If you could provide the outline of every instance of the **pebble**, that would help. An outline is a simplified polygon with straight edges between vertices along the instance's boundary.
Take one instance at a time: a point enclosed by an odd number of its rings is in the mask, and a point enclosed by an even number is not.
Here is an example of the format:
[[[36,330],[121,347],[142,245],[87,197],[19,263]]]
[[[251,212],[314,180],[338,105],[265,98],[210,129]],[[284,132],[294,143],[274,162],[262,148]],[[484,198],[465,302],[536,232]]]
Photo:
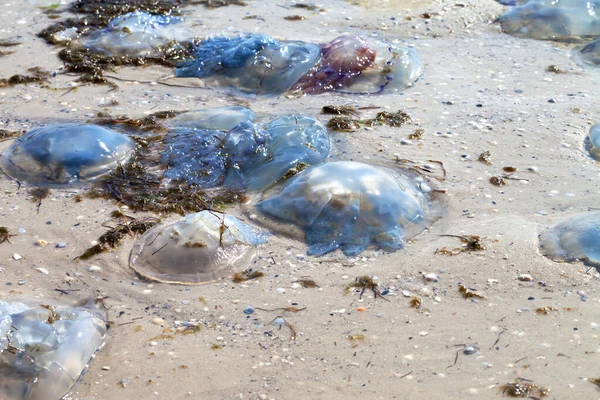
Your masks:
[[[253,307],[249,305],[243,310],[244,314],[248,315],[252,315],[255,311]]]
[[[49,243],[46,240],[40,239],[35,242],[35,244],[36,246],[43,247],[47,245]]]
[[[25,280],[19,280],[18,283],[20,285],[24,285],[25,284]]]
[[[110,366],[104,366],[103,365],[102,370],[107,371],[108,371],[110,370]]]
[[[439,280],[439,276],[433,273],[426,273],[422,275],[424,279],[429,282],[438,282]]]
[[[428,332],[426,331],[423,331],[419,332],[419,335],[422,336],[427,336],[428,334]]]
[[[165,322],[163,318],[158,317],[154,317],[156,318],[153,318],[152,323],[154,323],[156,325],[161,325]]]
[[[23,257],[20,255],[16,253],[13,254],[13,259],[16,260],[21,260]]]
[[[92,265],[88,269],[89,272],[98,272],[102,270],[102,268],[101,267]]]
[[[36,272],[37,271],[45,275],[48,275],[49,273],[50,272],[46,269],[41,267],[37,267],[39,268],[36,268]]]
[[[476,347],[469,345],[468,345],[464,347],[463,352],[466,355],[471,355],[477,352],[478,351]]]
[[[533,276],[530,274],[522,274],[518,276],[518,280],[520,281],[529,282],[534,280]]]
[[[67,243],[62,242],[60,243],[59,243],[54,247],[59,248],[63,248],[67,247]]]

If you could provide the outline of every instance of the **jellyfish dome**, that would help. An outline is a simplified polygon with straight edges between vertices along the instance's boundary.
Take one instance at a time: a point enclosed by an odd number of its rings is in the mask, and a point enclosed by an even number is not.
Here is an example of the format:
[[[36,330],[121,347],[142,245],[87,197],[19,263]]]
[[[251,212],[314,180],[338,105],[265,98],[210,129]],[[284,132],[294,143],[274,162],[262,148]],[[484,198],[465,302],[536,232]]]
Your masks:
[[[73,307],[52,302],[36,300],[22,300],[18,301],[0,301],[0,377],[0,398],[7,400],[26,400],[61,399],[69,392],[83,373],[94,355],[103,345],[106,334],[106,322],[101,312],[95,307],[92,301],[90,305]]]
[[[104,127],[88,124],[62,124],[60,125],[50,125],[31,130],[17,139],[0,157],[0,168],[11,178],[34,185],[47,186],[63,186],[82,181],[92,180],[108,172],[119,164],[127,160],[135,147],[135,143],[127,136],[117,131]]]
[[[171,119],[166,121],[167,125],[173,127],[194,128],[198,129],[219,130],[229,130],[241,123],[247,121],[254,121],[254,114],[250,109],[239,106],[233,106],[229,107],[209,108],[189,111],[182,113]]]
[[[129,261],[130,267],[143,278],[154,281],[179,284],[198,284],[223,278],[251,266],[252,260],[256,254],[256,246],[266,243],[267,235],[245,224],[232,216],[208,211],[196,213],[187,215],[182,221],[156,226],[141,236],[132,249]]]
[[[294,223],[304,231],[306,240],[309,246],[308,254],[322,255],[340,248],[345,255],[352,256],[359,254],[371,245],[389,251],[401,249],[405,245],[405,240],[423,229],[427,220],[428,200],[415,181],[404,175],[382,168],[356,162],[341,161],[328,163],[308,170],[297,176],[277,195],[262,201],[256,207],[267,216],[280,221]]]
[[[596,212],[582,215],[573,216],[542,232],[539,237],[542,254],[555,261],[564,262],[570,262],[580,260],[590,264],[600,265],[600,213]]]

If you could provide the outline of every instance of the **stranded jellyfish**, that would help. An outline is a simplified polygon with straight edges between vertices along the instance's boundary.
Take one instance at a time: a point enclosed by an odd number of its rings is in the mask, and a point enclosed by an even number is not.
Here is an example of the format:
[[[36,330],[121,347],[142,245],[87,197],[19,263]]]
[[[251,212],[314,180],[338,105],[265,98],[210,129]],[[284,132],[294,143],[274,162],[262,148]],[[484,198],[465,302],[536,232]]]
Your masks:
[[[278,41],[271,37],[259,34],[251,34],[234,38],[218,37],[207,39],[197,46],[194,59],[181,63],[175,72],[177,76],[186,77],[196,76],[206,79],[209,83],[236,88],[248,93],[259,94],[280,94],[290,89],[296,93],[318,94],[328,91],[339,91],[349,93],[376,93],[386,90],[402,90],[412,85],[422,73],[422,66],[419,57],[413,49],[403,49],[380,40],[353,35],[343,36],[320,46],[314,44],[296,41]]]
[[[580,50],[580,54],[583,60],[591,64],[600,65],[600,39],[596,39],[588,43]]]
[[[198,284],[226,277],[238,271],[250,267],[258,245],[266,242],[267,235],[241,222],[233,216],[206,211],[188,215],[181,221],[155,227],[146,232],[135,244],[130,254],[129,265],[137,274],[149,280],[167,283],[186,284]]]
[[[17,139],[0,157],[0,168],[10,177],[17,180],[27,182],[33,185],[66,185],[79,181],[91,180],[109,171],[120,163],[125,161],[135,147],[135,143],[125,135],[109,128],[88,124],[62,124],[41,127],[30,131]]]
[[[94,355],[102,346],[106,333],[106,323],[101,312],[92,303],[85,306],[74,307],[38,300],[26,301],[0,302],[0,398],[6,400],[32,400],[61,399],[70,391],[84,371]]]
[[[542,254],[555,261],[564,262],[570,262],[580,260],[591,264],[600,265],[600,213],[596,212],[592,213],[571,217],[556,225],[543,231],[539,237]]]
[[[254,114],[250,109],[239,106],[230,106],[232,107],[209,108],[189,111],[181,114],[171,119],[166,121],[167,125],[174,127],[193,128],[215,130],[230,130],[240,123],[247,121],[254,122]]]
[[[590,150],[591,155],[596,159],[600,161],[600,124],[596,124],[591,127],[589,132]]]
[[[499,17],[496,22],[500,23],[503,31],[512,35],[537,39],[554,40],[574,40],[584,37],[594,37],[600,35],[600,21],[596,13],[597,3],[593,1],[575,0],[548,0],[544,1],[534,0],[523,4],[517,1],[518,5]]]
[[[375,39],[352,35],[339,37],[321,46],[322,57],[318,64],[294,85],[292,90],[312,94],[322,93],[328,91],[338,91],[346,93],[361,94],[379,93],[385,90],[403,90],[413,85],[422,73],[422,64],[414,49],[403,49],[394,45]]]
[[[258,94],[281,94],[287,90],[318,61],[320,54],[318,45],[299,41],[278,41],[271,37],[260,34],[250,34],[244,36],[231,38],[222,36],[205,39],[195,49],[195,59],[182,62],[175,71],[176,75],[182,77],[200,77],[218,85],[234,87],[244,92]]]
[[[167,46],[173,42],[187,40],[193,36],[187,30],[175,26],[183,19],[166,15],[154,15],[139,11],[135,11],[115,18],[109,22],[107,28],[94,31],[84,38],[82,43],[84,47],[89,48],[92,52],[108,56],[151,56],[158,47]]]
[[[175,128],[166,136],[163,160],[167,165],[166,177],[200,185],[206,189],[224,184],[230,188],[256,190],[267,188],[282,179],[290,177],[311,165],[320,163],[327,157],[330,148],[328,135],[323,125],[316,119],[304,116],[287,115],[276,118],[262,127],[251,122],[242,122],[228,132],[215,130]]]
[[[309,245],[308,254],[322,255],[340,248],[345,255],[352,256],[359,254],[371,245],[389,251],[401,249],[405,243],[405,239],[419,232],[424,228],[428,206],[426,195],[420,188],[428,189],[427,185],[390,170],[355,162],[330,162],[309,170],[297,176],[276,196],[262,201],[256,206],[262,213],[281,221],[294,223],[304,230],[306,241]]]

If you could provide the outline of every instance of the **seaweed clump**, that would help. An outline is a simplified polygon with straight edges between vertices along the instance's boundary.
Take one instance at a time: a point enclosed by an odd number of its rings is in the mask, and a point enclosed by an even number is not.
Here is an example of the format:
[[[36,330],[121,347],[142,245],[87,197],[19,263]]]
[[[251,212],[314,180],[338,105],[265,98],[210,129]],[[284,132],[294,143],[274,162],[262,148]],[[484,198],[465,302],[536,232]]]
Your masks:
[[[85,260],[103,252],[116,248],[122,239],[126,236],[141,235],[160,221],[155,218],[146,218],[144,219],[132,219],[128,221],[117,224],[115,227],[110,227],[110,229],[99,238],[97,244],[87,249],[84,253],[77,257],[78,259]]]
[[[242,283],[247,281],[252,280],[258,279],[264,277],[264,273],[259,271],[254,271],[251,269],[249,269],[244,271],[236,273],[232,276],[232,281],[235,283]]]
[[[550,390],[533,383],[532,381],[520,378],[512,382],[504,385],[500,387],[503,395],[511,397],[530,398],[542,398],[548,396],[550,392]]]
[[[9,229],[6,227],[2,227],[4,226],[0,227],[0,244],[4,243],[5,242],[11,243],[10,241],[10,237],[15,236],[17,235],[15,234],[11,234]]]
[[[398,112],[392,113],[385,111],[377,113],[376,118],[364,119],[354,119],[347,117],[335,116],[328,122],[327,127],[332,130],[346,132],[350,132],[358,130],[361,126],[371,127],[376,126],[387,125],[391,127],[400,127],[413,121],[406,112],[399,110]],[[342,114],[339,111],[338,114]]]
[[[9,78],[0,78],[0,88],[8,87],[22,84],[37,83],[43,82],[47,81],[50,76],[49,72],[40,67],[34,67],[27,69],[28,75],[18,74],[14,75]]]
[[[372,278],[366,275],[355,278],[354,282],[346,286],[346,292],[350,292],[354,288],[361,289],[359,296],[360,299],[367,289],[373,293],[375,299],[379,297],[379,298],[390,301],[384,297],[380,292],[378,283],[374,282]]]

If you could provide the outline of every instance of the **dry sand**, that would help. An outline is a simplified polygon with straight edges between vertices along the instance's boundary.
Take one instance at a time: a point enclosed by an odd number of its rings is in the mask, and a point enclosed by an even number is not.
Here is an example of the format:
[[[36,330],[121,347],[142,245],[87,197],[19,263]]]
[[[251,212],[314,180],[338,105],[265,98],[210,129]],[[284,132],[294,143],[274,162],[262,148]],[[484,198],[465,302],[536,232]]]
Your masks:
[[[537,234],[558,219],[598,207],[599,164],[588,156],[583,143],[591,123],[598,122],[597,71],[578,65],[565,45],[509,37],[489,23],[503,8],[491,0],[413,2],[377,1],[378,6],[366,9],[337,0],[322,4],[326,11],[318,14],[287,8],[288,2],[249,0],[250,6],[209,10],[195,8],[188,19],[199,35],[256,31],[286,39],[327,41],[345,32],[362,32],[400,40],[415,47],[424,61],[426,75],[402,95],[362,96],[323,95],[298,98],[251,98],[250,107],[261,116],[294,112],[318,116],[323,104],[374,106],[410,112],[414,124],[400,128],[379,127],[346,134],[332,133],[333,158],[368,162],[371,157],[442,160],[447,168],[447,215],[410,243],[405,250],[390,254],[369,250],[350,260],[338,252],[322,258],[306,257],[306,244],[276,237],[262,248],[258,267],[266,277],[238,285],[229,280],[198,286],[153,284],[139,280],[128,267],[128,253],[135,239],[127,238],[119,249],[85,262],[73,260],[106,230],[102,226],[116,206],[112,202],[97,200],[73,201],[74,190],[53,190],[37,212],[26,189],[4,177],[0,178],[0,224],[19,234],[0,246],[0,299],[18,296],[61,297],[55,288],[88,290],[105,297],[112,326],[108,340],[70,396],[74,399],[324,399],[417,399],[502,398],[501,386],[522,377],[550,389],[549,398],[600,399],[600,391],[586,379],[600,376],[599,282],[597,271],[577,263],[557,264],[539,254]],[[114,115],[140,116],[158,110],[199,108],[232,104],[233,98],[206,89],[119,82],[119,90],[109,92],[106,86],[83,87],[68,93],[28,85],[0,89],[0,129],[28,129],[46,122],[85,121],[115,99],[119,104],[108,109]],[[23,42],[13,54],[0,58],[0,76],[10,76],[32,66],[59,69],[56,51],[34,35],[49,23],[31,1],[5,1],[0,6],[0,38],[19,36]],[[473,234],[487,238],[487,250],[450,256],[434,253],[441,246],[458,247],[458,240],[441,234]],[[372,292],[344,294],[344,286],[360,275],[374,275],[389,301],[373,298]],[[170,73],[164,68],[117,70],[116,75],[149,81]],[[202,331],[189,335],[161,334],[176,321],[200,320]],[[500,188],[489,184],[489,177],[502,173],[502,166],[516,167],[519,178]],[[487,300],[464,300],[458,290],[459,284],[479,290]],[[294,306],[306,309],[296,313],[257,310],[249,316],[242,313],[247,304],[269,310]],[[280,314],[297,330],[296,341],[290,341],[290,331],[269,324]],[[399,143],[418,127],[425,130],[424,140],[404,146]],[[309,275],[321,288],[305,290],[292,282]],[[492,153],[492,166],[477,161],[478,155],[486,150]],[[58,76],[51,84],[64,88],[74,77]],[[439,274],[439,282],[424,282],[423,271]],[[409,308],[412,296],[422,297],[422,310]],[[285,21],[284,15],[305,14],[305,21]],[[547,65],[558,65],[566,74],[546,73]],[[476,354],[462,354],[463,344],[477,347]],[[82,276],[68,286],[64,278],[77,272]],[[537,315],[536,308],[553,307],[549,315]],[[532,274],[533,282],[518,281],[520,274]],[[42,248],[33,244],[40,238],[50,243]],[[423,12],[435,13],[429,21],[418,16]],[[264,20],[242,20],[253,13]],[[364,335],[364,340],[350,341],[350,335]],[[69,243],[65,249],[54,248],[59,241]],[[36,271],[39,266],[49,271],[48,276]],[[102,270],[89,273],[92,264]],[[79,293],[61,296],[66,301]],[[0,152],[11,143],[2,142]]]

